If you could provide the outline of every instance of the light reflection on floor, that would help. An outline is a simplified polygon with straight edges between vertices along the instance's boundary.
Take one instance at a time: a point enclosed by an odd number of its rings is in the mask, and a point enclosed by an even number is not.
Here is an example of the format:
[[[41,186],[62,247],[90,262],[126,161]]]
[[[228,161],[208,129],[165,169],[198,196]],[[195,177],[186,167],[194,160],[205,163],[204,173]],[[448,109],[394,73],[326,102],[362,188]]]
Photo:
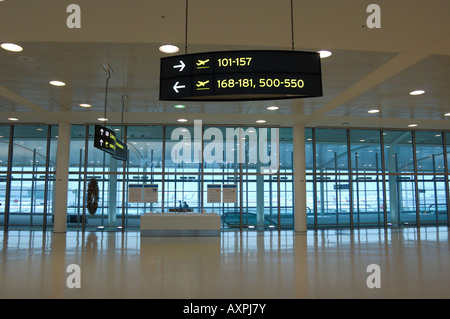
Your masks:
[[[450,256],[448,227],[428,227],[419,229],[407,228],[383,230],[373,229],[350,231],[327,230],[297,234],[292,231],[265,231],[223,232],[219,238],[159,238],[141,237],[139,232],[68,232],[64,234],[36,231],[12,231],[0,233],[2,242],[0,270],[0,298],[285,298],[289,299],[306,298],[450,298]],[[68,288],[66,282],[69,275],[66,267],[72,263],[80,266],[81,288]],[[366,267],[371,264],[379,264],[381,288],[368,289],[366,282],[369,274]]]

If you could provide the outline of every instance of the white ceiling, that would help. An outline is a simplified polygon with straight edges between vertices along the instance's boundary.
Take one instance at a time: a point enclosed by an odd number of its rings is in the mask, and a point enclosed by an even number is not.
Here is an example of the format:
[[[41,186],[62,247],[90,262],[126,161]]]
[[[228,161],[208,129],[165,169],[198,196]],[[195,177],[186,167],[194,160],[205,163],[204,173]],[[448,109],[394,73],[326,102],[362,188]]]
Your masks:
[[[201,119],[206,124],[237,125],[256,125],[256,119],[267,119],[266,125],[291,126],[299,122],[311,127],[367,127],[406,128],[409,123],[419,123],[418,129],[450,129],[450,117],[443,116],[450,111],[450,0],[373,1],[357,0],[293,0],[294,49],[312,51],[327,49],[333,52],[333,56],[322,60],[323,97],[275,101],[241,102],[183,102],[188,108],[181,110],[173,109],[174,102],[159,101],[159,58],[166,56],[158,51],[160,44],[177,44],[181,49],[178,54],[191,53],[222,50],[259,49],[291,50],[292,46],[291,17],[291,0],[168,0],[44,0],[6,0],[0,3],[0,42],[13,42],[21,45],[25,51],[14,54],[0,49],[0,123],[9,123],[7,117],[18,117],[20,123],[57,123],[62,120],[77,124],[98,123],[97,118],[104,115],[106,75],[102,65],[109,64],[113,70],[107,97],[109,124],[120,124],[122,103],[120,93],[126,93],[124,122],[137,124],[174,123],[181,116],[190,120]],[[368,16],[366,9],[370,3],[377,3],[381,9],[381,29],[371,29],[364,25]],[[70,29],[66,27],[67,5],[77,3],[81,9],[81,29]],[[55,78],[68,84],[58,89],[47,83]],[[425,95],[410,96],[409,92],[416,89],[426,89]],[[280,105],[278,112],[265,110],[268,105]],[[79,108],[78,103],[89,103],[94,106],[89,109]],[[379,114],[368,114],[368,109],[381,108]]]

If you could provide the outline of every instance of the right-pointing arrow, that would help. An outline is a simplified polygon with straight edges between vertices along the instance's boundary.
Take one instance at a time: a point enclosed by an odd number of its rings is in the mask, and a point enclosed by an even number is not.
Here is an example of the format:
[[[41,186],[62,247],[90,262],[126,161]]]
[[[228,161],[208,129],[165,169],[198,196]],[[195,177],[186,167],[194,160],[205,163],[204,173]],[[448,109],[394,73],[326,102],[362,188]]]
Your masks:
[[[173,68],[179,68],[179,72],[182,72],[185,67],[185,65],[183,61],[182,60],[178,61],[181,63],[178,65],[173,66]]]
[[[177,89],[185,88],[185,85],[179,85],[179,81],[178,83],[177,81],[173,87],[174,91],[177,93],[179,93],[179,90]]]

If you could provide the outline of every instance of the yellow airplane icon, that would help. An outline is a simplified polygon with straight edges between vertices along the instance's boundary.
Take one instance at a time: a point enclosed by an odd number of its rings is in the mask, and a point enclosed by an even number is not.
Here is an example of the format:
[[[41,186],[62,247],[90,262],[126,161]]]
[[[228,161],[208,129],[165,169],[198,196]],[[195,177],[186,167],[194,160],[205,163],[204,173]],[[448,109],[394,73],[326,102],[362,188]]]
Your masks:
[[[196,64],[198,67],[204,65],[208,62],[209,62],[209,59],[205,59],[207,60],[198,60]]]
[[[199,82],[195,85],[198,87],[203,87],[210,82],[209,81],[209,80],[205,81],[197,81]]]

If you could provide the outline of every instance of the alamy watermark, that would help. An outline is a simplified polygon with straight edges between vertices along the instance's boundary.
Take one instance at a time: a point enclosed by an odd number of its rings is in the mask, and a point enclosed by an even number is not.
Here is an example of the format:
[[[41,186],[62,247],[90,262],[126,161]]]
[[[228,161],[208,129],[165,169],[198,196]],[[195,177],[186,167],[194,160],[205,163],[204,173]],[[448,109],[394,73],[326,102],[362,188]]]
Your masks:
[[[379,265],[377,264],[371,264],[367,266],[366,271],[366,272],[371,274],[366,278],[366,284],[369,289],[377,288],[381,288],[381,269]]]
[[[215,127],[209,127],[203,131],[202,120],[194,120],[193,136],[188,128],[180,127],[173,130],[171,136],[171,140],[178,142],[172,147],[171,154],[171,160],[175,163],[208,163],[227,164],[240,163],[255,164],[261,174],[274,174],[278,172],[279,164],[279,128],[260,128],[257,130],[251,127],[245,129],[240,127],[236,128],[226,128],[222,129]]]
[[[67,6],[66,12],[71,14],[66,18],[66,24],[69,29],[81,29],[81,7],[77,4],[71,4]],[[370,13],[366,20],[366,26],[371,29],[377,28],[381,28],[381,7],[377,4],[369,4],[366,9],[366,13]]]
[[[67,266],[66,271],[69,274],[66,280],[66,286],[70,289],[77,288],[81,288],[81,269],[79,265],[75,264],[71,264]]]

